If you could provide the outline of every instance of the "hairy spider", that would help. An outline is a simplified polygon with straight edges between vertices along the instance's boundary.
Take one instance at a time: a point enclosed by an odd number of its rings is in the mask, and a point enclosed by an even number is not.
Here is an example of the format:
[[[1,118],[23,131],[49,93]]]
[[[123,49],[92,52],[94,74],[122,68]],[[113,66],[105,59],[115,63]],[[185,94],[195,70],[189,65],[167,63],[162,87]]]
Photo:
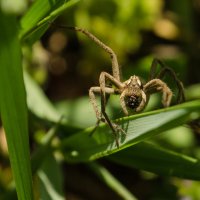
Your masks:
[[[91,87],[89,90],[89,97],[97,118],[96,128],[100,122],[104,122],[109,125],[116,139],[116,144],[119,148],[118,137],[118,132],[120,131],[125,134],[126,134],[124,130],[110,120],[106,112],[106,108],[107,96],[114,94],[120,95],[120,103],[123,111],[125,115],[129,115],[130,111],[139,112],[143,110],[147,104],[151,94],[158,92],[162,92],[162,103],[164,107],[168,107],[170,105],[173,93],[166,83],[161,80],[165,75],[167,73],[172,76],[178,88],[178,92],[177,103],[184,101],[184,97],[183,86],[182,82],[178,79],[175,73],[171,68],[167,67],[164,63],[157,59],[154,59],[151,66],[150,73],[149,81],[147,83],[143,84],[138,76],[134,75],[125,81],[121,81],[120,71],[118,62],[117,57],[113,50],[102,42],[92,34],[86,30],[81,28],[75,27],[71,27],[61,26],[61,27],[81,32],[93,40],[97,44],[110,54],[112,65],[112,75],[106,72],[101,72],[99,79],[99,86]],[[101,112],[98,108],[96,97],[96,93],[101,95]],[[162,67],[159,73],[156,74],[156,69],[159,65]],[[113,84],[110,85],[106,84],[109,82]]]

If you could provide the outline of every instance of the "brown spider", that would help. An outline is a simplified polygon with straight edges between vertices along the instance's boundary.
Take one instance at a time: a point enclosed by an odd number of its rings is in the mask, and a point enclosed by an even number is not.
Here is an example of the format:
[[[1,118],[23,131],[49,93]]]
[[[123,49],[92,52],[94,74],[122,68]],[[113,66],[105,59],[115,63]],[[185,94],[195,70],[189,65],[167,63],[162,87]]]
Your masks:
[[[123,111],[125,115],[129,115],[129,111],[133,111],[138,112],[142,111],[148,103],[150,95],[158,92],[162,92],[162,103],[164,107],[168,107],[170,105],[173,93],[166,83],[161,80],[161,79],[167,72],[173,77],[176,82],[178,89],[179,89],[178,94],[177,103],[181,103],[181,102],[185,101],[182,82],[178,80],[176,75],[172,69],[166,66],[158,59],[154,59],[152,63],[150,80],[143,85],[139,77],[135,75],[131,76],[127,81],[122,82],[113,76],[106,72],[101,72],[99,80],[100,86],[95,87],[91,87],[89,91],[89,96],[98,120],[96,128],[100,121],[106,122],[111,128],[117,138],[116,132],[119,131],[126,133],[114,123],[110,121],[105,111],[106,99],[106,95],[116,94],[120,95],[120,103]],[[101,96],[101,112],[99,112],[96,99],[95,97],[95,93],[99,93]],[[152,76],[159,63],[163,68],[157,76]],[[115,87],[106,86],[106,81],[110,81]],[[116,145],[119,146],[117,139],[116,141]]]
[[[121,131],[122,133],[126,134],[124,130],[120,128],[117,124],[111,122],[105,110],[107,98],[106,97],[113,94],[117,94],[120,95],[120,103],[123,111],[125,115],[129,115],[130,110],[137,112],[139,112],[143,110],[147,104],[151,93],[162,92],[162,103],[164,107],[168,107],[170,105],[173,93],[166,83],[161,80],[166,73],[169,73],[174,79],[178,88],[178,95],[177,102],[179,103],[185,100],[183,89],[183,85],[181,81],[177,77],[174,71],[170,68],[166,66],[158,59],[154,59],[151,67],[149,80],[147,83],[143,84],[138,76],[134,75],[127,80],[123,82],[121,80],[120,71],[118,62],[117,57],[113,50],[102,42],[92,34],[87,31],[87,30],[76,27],[70,27],[60,26],[62,27],[81,32],[90,38],[101,47],[110,55],[112,63],[112,75],[106,72],[101,72],[99,79],[99,86],[91,87],[89,90],[89,97],[97,118],[97,123],[95,128],[93,132],[95,131],[101,121],[107,123],[111,128],[116,139],[116,144],[119,148],[118,137],[117,132]],[[99,111],[96,98],[96,93],[101,95],[101,111]],[[156,74],[156,69],[159,64],[162,68],[158,74]],[[111,85],[107,85],[107,81],[113,84]],[[114,85],[116,87],[111,87]]]

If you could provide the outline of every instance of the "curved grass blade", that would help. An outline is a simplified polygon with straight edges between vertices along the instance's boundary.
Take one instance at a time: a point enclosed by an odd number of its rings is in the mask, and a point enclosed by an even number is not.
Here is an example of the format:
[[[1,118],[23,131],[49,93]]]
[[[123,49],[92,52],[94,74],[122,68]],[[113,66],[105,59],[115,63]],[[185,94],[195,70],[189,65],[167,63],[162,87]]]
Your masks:
[[[41,140],[40,142],[40,146],[38,147],[37,148],[34,152],[31,159],[32,165],[32,174],[34,175],[41,166],[45,160],[44,158],[48,157],[53,152],[53,148],[51,147],[51,143],[57,132],[60,125],[59,122],[53,126]]]
[[[80,0],[72,0],[68,1],[64,0],[50,0],[52,1],[46,0],[38,0],[34,2],[34,3],[25,15],[22,17],[21,22],[21,29],[19,34],[20,40],[27,43],[32,44],[42,36],[45,31],[46,31],[49,26],[50,22],[51,22],[64,11],[78,2]]]
[[[24,36],[27,34],[37,27],[37,23],[41,20],[45,18],[51,11],[57,8],[62,5],[65,1],[66,0],[50,0],[52,1],[46,0],[36,0],[29,9],[26,13],[21,19],[21,23],[20,38],[26,37]]]
[[[45,159],[41,167],[37,173],[39,180],[39,193],[41,194],[40,198],[46,200],[44,199],[51,200],[65,200],[63,188],[63,179],[62,172],[60,164],[55,158],[53,154],[49,154],[49,155],[45,157]]]
[[[32,183],[30,161],[29,143],[28,132],[27,111],[25,90],[23,80],[22,68],[21,53],[20,44],[18,39],[18,35],[17,22],[14,16],[3,14],[0,10],[0,25],[1,29],[0,34],[0,97],[0,107],[1,117],[5,130],[11,164],[12,169],[15,181],[18,199],[23,200],[29,200],[33,199],[32,187]]]
[[[121,196],[122,199],[127,200],[137,200],[137,198],[123,185],[105,168],[102,166],[94,162],[89,164],[90,170],[91,168],[93,172],[109,187],[120,196]]]
[[[200,180],[200,173],[199,175],[200,168],[200,164],[199,160],[185,155],[168,150],[151,143],[145,142],[140,143],[110,156],[108,158],[122,165],[149,171],[158,174],[168,176],[175,176],[186,179]]]
[[[70,162],[77,162],[93,160],[97,159],[101,157],[109,155],[120,150],[128,147],[145,140],[162,132],[181,125],[185,123],[194,118],[198,118],[200,111],[200,100],[196,100],[175,106],[167,108],[135,115],[116,120],[116,123],[120,124],[122,128],[126,131],[127,135],[119,135],[119,148],[117,148],[112,132],[109,127],[104,124],[99,127],[95,133],[91,136],[89,136],[93,128],[89,128],[70,137],[69,137],[62,141],[60,147],[64,153],[66,159]]]

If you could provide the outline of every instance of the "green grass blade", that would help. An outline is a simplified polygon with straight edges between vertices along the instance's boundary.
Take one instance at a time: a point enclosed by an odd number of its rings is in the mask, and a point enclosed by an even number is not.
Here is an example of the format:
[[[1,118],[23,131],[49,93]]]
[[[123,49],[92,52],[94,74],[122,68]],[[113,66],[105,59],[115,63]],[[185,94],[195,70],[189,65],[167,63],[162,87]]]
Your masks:
[[[21,40],[29,43],[33,43],[37,40],[37,38],[38,40],[48,27],[50,22],[51,22],[64,11],[78,2],[80,0],[72,0],[68,1],[64,0],[51,0],[53,1],[45,0],[37,0],[31,7],[26,14],[22,17],[21,22],[21,30],[19,35]]]
[[[61,6],[54,10],[45,18],[38,23],[38,26],[42,25],[42,24],[50,22],[58,16],[64,11],[68,8],[79,2],[81,0],[71,0],[67,2],[66,2]]]
[[[32,164],[32,174],[35,174],[42,164],[45,158],[51,154],[52,154],[53,150],[51,143],[53,139],[57,133],[58,130],[62,119],[60,119],[59,122],[52,127],[41,140],[40,143],[39,147],[35,150],[32,156],[32,160],[31,158]]]
[[[158,174],[168,176],[175,176],[186,179],[200,180],[200,164],[199,160],[191,157],[162,148],[157,145],[145,142],[143,142],[128,148],[124,150],[110,156],[109,157],[111,160],[123,165],[136,168],[146,170]]]
[[[200,100],[196,100],[179,105],[171,107],[150,112],[143,113],[123,118],[116,121],[116,123],[120,124],[122,128],[126,131],[127,135],[120,135],[119,138],[120,147],[117,149],[115,142],[112,132],[109,127],[104,124],[99,127],[95,133],[91,136],[88,135],[92,132],[92,128],[87,129],[63,140],[60,147],[65,152],[65,156],[68,161],[75,162],[87,161],[96,159],[104,156],[109,155],[120,150],[128,147],[145,140],[162,132],[181,125],[185,123],[195,117],[198,118],[200,111]]]
[[[25,90],[23,80],[21,54],[20,44],[18,38],[17,22],[14,16],[10,16],[4,15],[0,10],[0,25],[1,29],[0,34],[0,97],[0,105],[1,117],[5,130],[11,164],[16,186],[18,197],[18,199],[23,200],[29,200],[33,199],[32,188],[32,183],[30,162],[29,143],[28,135],[27,118],[27,111]]]
[[[22,16],[21,23],[20,38],[22,38],[28,33],[36,27],[38,22],[43,19],[53,10],[57,8],[65,2],[65,0],[50,0],[52,1],[46,0],[36,0],[30,8],[23,17]]]
[[[90,163],[89,166],[102,181],[115,192],[125,200],[136,200],[137,198],[133,196],[133,194],[129,191],[110,173],[107,169],[100,165],[96,163]]]
[[[41,194],[40,198],[46,200],[65,200],[63,189],[63,177],[61,168],[60,163],[56,160],[52,154],[46,156],[41,168],[38,172],[39,182],[39,193]]]

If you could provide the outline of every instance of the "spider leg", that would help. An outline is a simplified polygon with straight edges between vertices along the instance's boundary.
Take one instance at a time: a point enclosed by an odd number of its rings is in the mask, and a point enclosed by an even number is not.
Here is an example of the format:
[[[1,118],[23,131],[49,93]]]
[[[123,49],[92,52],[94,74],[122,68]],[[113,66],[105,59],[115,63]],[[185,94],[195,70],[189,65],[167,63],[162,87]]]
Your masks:
[[[115,130],[119,129],[117,124],[112,123],[107,114],[105,110],[105,103],[102,97],[102,93],[103,93],[101,88],[99,87],[91,87],[89,91],[89,94],[90,100],[92,104],[94,110],[96,114],[97,120],[96,126],[95,127],[92,131],[91,134],[93,134],[101,121],[107,123],[110,127],[111,128],[113,133],[116,140],[116,144],[118,148],[119,146],[117,131]],[[95,93],[97,93],[101,94],[101,113],[98,109],[97,101],[96,100]],[[105,94],[113,94],[115,93],[115,89],[114,88],[110,88],[106,87],[104,89]],[[120,130],[123,132],[121,129]],[[102,116],[103,114],[103,118]]]
[[[162,81],[163,80],[157,79],[153,79],[151,80],[145,84],[143,89],[144,93],[149,95],[153,93],[160,92],[164,93],[163,94],[162,99],[162,103],[164,107],[168,107],[170,105],[173,93],[172,92],[170,89],[167,85],[167,84]]]
[[[99,80],[100,87],[102,92],[102,98],[103,102],[102,103],[105,108],[106,102],[106,89],[105,91],[106,86],[106,82],[107,80],[114,84],[117,88],[121,89],[124,86],[123,83],[122,83],[117,79],[108,73],[106,72],[101,72]]]
[[[101,110],[103,117],[104,115],[105,120],[112,130],[113,133],[116,140],[116,144],[118,148],[119,146],[118,136],[116,131],[114,127],[114,125],[109,118],[106,112],[105,103],[102,97],[101,100]],[[104,92],[101,90],[101,94],[104,95],[102,93]]]
[[[89,90],[89,95],[90,101],[92,105],[94,111],[96,115],[97,120],[100,120],[101,122],[102,115],[98,108],[97,102],[96,98],[95,93],[100,93],[100,87],[91,87]]]
[[[162,69],[159,74],[159,77],[162,78],[164,77],[166,73],[167,73],[172,76],[176,83],[177,89],[178,87],[178,92],[177,103],[180,103],[185,101],[184,87],[182,82],[180,81],[175,73],[171,68],[167,67],[166,67]]]
[[[178,78],[176,74],[173,69],[172,69],[164,64],[164,62],[162,62],[162,61],[158,59],[154,59],[152,63],[151,69],[150,72],[150,80],[156,78],[161,79],[168,73],[174,80],[178,89],[178,92],[177,103],[180,103],[185,101],[184,87],[183,84]],[[156,69],[159,64],[162,67],[159,73],[156,76]]]
[[[157,77],[156,73],[156,69],[159,64],[159,60],[157,59],[153,59],[150,69],[149,80],[149,81]]]
[[[100,122],[104,122],[104,123],[106,122],[104,118],[102,116],[102,112],[99,112],[99,111],[95,95],[95,93],[97,93],[101,94],[101,90],[100,87],[91,87],[89,91],[89,95],[90,99],[91,102],[96,115],[97,121],[94,128],[91,132],[90,135],[91,135],[95,132],[98,127],[100,123]],[[110,95],[110,94],[107,93],[111,92],[112,94],[112,91],[108,91],[112,88],[107,88],[106,99],[106,104],[108,100],[108,99]]]
[[[68,27],[68,29],[72,29],[73,30],[82,32],[84,34],[92,40],[99,46],[103,49],[109,54],[110,54],[111,61],[112,65],[112,72],[114,77],[119,81],[120,81],[121,75],[120,68],[118,62],[117,57],[115,53],[110,47],[106,45],[95,36],[91,33],[85,29],[80,28],[76,27]]]
[[[119,149],[118,133],[119,131],[125,135],[126,135],[126,132],[120,127],[119,126],[119,125],[112,122],[111,121],[108,116],[106,112],[103,100],[103,98],[101,98],[101,109],[102,113],[105,118],[106,123],[109,125],[112,130],[113,133],[115,138],[116,144],[116,145]]]
[[[63,25],[61,25],[57,26],[57,27],[66,29],[67,27],[67,29],[77,31],[82,33],[92,40],[93,41],[99,46],[106,52],[110,55],[112,66],[112,72],[114,77],[119,81],[120,81],[121,75],[120,67],[118,63],[117,57],[115,53],[110,47],[105,44],[95,36],[87,30],[82,28],[76,27],[67,26]],[[54,23],[53,25],[55,25]]]

